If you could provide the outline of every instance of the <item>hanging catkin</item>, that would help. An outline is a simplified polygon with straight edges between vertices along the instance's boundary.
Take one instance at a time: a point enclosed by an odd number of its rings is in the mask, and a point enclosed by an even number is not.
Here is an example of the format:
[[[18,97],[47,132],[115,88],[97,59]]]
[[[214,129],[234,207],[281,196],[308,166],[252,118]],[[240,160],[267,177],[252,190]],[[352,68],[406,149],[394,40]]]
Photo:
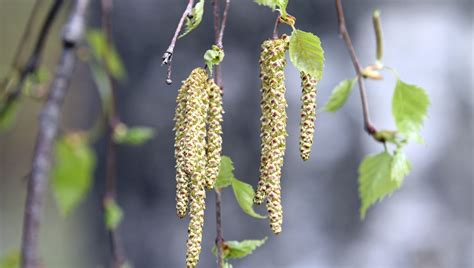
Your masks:
[[[222,103],[222,97],[220,88],[211,78],[208,82],[209,108],[208,119],[207,142],[207,156],[206,179],[206,186],[208,189],[212,189],[214,185],[217,178],[219,172],[220,162],[222,147],[222,131],[221,122],[223,121],[222,116],[223,112]]]
[[[186,257],[187,268],[196,267],[201,249],[202,234],[202,230],[204,222],[205,198],[206,195],[205,190],[206,162],[206,123],[209,106],[207,74],[202,68],[198,77],[197,75],[196,85],[189,88],[188,99],[186,109],[186,132],[185,137],[190,138],[185,141],[186,151],[193,157],[189,157],[188,161],[192,161],[190,172],[191,179],[190,208],[190,220],[188,228],[187,250]]]
[[[207,79],[207,74],[205,70],[201,68],[194,69],[178,91],[176,112],[174,117],[175,123],[175,145],[176,171],[176,203],[177,215],[182,219],[186,214],[186,212],[189,201],[191,177],[193,166],[195,162],[194,156],[195,154],[194,150],[189,150],[187,146],[193,142],[193,136],[195,132],[196,117],[192,117],[196,111],[195,108],[195,103],[189,103],[193,96],[196,94],[196,90],[204,85]]]
[[[261,156],[260,175],[259,182],[254,200],[255,204],[260,204],[267,196],[267,207],[272,231],[277,234],[281,232],[282,216],[280,185],[281,170],[286,146],[286,138],[287,134],[286,129],[286,106],[284,76],[284,69],[286,64],[285,53],[288,48],[289,40],[289,36],[283,35],[280,39],[268,40],[263,43],[260,58],[260,77],[262,82],[261,95],[262,93],[261,106],[262,113],[261,122]]]
[[[301,117],[300,122],[300,142],[299,140],[300,154],[301,158],[305,161],[310,158],[311,148],[313,141],[314,132],[315,128],[316,110],[316,88],[317,80],[310,75],[303,72],[300,73],[301,81],[302,92],[301,99],[301,109],[300,113]]]

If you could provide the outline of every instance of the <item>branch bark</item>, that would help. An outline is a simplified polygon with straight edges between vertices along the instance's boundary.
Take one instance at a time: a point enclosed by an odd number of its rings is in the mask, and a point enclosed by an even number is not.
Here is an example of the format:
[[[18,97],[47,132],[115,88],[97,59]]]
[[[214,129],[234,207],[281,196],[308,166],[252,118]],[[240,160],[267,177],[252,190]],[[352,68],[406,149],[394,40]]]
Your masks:
[[[187,6],[182,15],[175,31],[175,33],[168,48],[165,52],[162,57],[162,65],[166,64],[168,66],[166,82],[168,85],[172,84],[172,78],[171,80],[172,70],[172,59],[174,51],[175,46],[180,32],[181,32],[185,19],[191,13],[194,2],[194,0],[189,0]]]
[[[24,50],[27,38],[30,33],[33,21],[37,14],[36,14],[41,1],[37,2],[28,21],[25,32],[20,41],[19,47],[14,58],[13,67],[19,70],[19,79],[14,89],[10,91],[5,92],[4,103],[0,109],[0,115],[6,113],[21,94],[25,81],[28,76],[36,71],[39,63],[44,46],[46,40],[51,27],[64,1],[62,0],[55,0],[51,6],[42,25],[32,52],[25,64],[21,68],[21,54]]]
[[[222,268],[224,264],[223,247],[224,245],[223,230],[221,212],[221,205],[222,201],[220,189],[215,189],[216,198],[216,237],[217,259],[217,264],[218,268]],[[220,21],[219,10],[219,0],[213,0],[212,3],[213,7],[214,21],[215,41],[216,45],[223,49],[223,38],[226,25],[227,21],[228,13],[230,5],[230,0],[226,0],[222,18]],[[215,67],[215,79],[216,83],[220,88],[223,94],[222,74],[220,64]]]
[[[342,5],[341,0],[335,0],[338,20],[339,26],[339,33],[341,37],[344,41],[352,60],[357,76],[362,106],[363,112],[364,124],[364,128],[367,133],[372,136],[377,132],[376,128],[372,123],[370,117],[369,110],[369,106],[367,98],[364,78],[362,72],[362,67],[356,53],[346,26],[344,13]]]
[[[38,239],[44,190],[47,185],[51,165],[52,151],[57,134],[60,120],[60,112],[72,75],[76,59],[75,52],[75,48],[77,44],[81,39],[83,35],[85,20],[85,15],[89,1],[87,0],[77,0],[76,5],[71,14],[68,23],[64,26],[62,39],[63,43],[63,49],[60,62],[57,67],[56,73],[47,100],[39,118],[39,131],[33,156],[32,169],[31,175],[28,185],[22,238],[21,255],[21,268],[34,268],[39,267],[38,258]]]
[[[115,81],[108,70],[106,70],[107,76],[110,82],[111,88],[111,101],[110,103],[111,107],[107,119],[107,129],[108,141],[106,158],[105,193],[103,199],[104,211],[106,206],[110,201],[115,201],[117,197],[116,182],[116,145],[113,139],[114,128],[121,122],[116,107],[117,103]],[[111,266],[114,268],[119,268],[126,263],[126,258],[120,236],[117,230],[112,229],[108,231],[109,241],[112,254],[112,262]],[[113,42],[112,37],[112,27],[111,14],[113,7],[113,0],[101,0],[102,16],[102,29],[107,39],[107,43],[111,44]]]

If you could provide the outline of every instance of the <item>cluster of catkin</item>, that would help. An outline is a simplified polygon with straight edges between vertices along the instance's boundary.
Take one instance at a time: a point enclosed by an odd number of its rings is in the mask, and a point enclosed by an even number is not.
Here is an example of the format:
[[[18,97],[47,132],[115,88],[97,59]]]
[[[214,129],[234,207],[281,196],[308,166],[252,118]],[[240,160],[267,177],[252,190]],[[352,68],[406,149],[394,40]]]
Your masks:
[[[289,36],[283,35],[279,38],[265,41],[262,45],[260,60],[261,98],[261,153],[260,176],[254,200],[254,204],[260,204],[267,198],[267,208],[270,226],[274,234],[280,234],[282,227],[283,215],[281,201],[281,186],[280,181],[286,146],[286,138],[287,134],[286,130],[287,118],[286,112],[287,102],[285,98],[285,78],[284,71],[286,64],[285,54],[289,47]],[[305,160],[309,159],[310,151],[313,139],[315,114],[316,82],[310,75],[301,72],[302,84],[300,138],[300,155]]]
[[[219,170],[222,141],[222,130],[221,125],[223,112],[221,90],[212,79],[208,79],[208,73],[202,68],[195,68],[178,91],[175,119],[175,129],[176,187],[176,203],[177,215],[181,218],[185,217],[189,206],[190,220],[188,230],[186,264],[189,268],[197,266],[201,249],[202,229],[204,222],[205,199],[206,195],[205,188],[210,189],[214,186]]]

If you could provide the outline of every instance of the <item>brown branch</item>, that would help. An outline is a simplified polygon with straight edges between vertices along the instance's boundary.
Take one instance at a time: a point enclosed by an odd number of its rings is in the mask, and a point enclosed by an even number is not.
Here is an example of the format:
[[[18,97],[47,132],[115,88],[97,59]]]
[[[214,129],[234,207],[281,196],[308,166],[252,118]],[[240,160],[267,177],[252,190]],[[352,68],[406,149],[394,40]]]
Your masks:
[[[119,116],[116,109],[117,102],[115,82],[110,72],[106,68],[106,73],[110,83],[111,96],[110,109],[107,117],[108,141],[106,160],[106,175],[105,180],[106,187],[103,199],[104,212],[107,206],[111,201],[115,201],[117,197],[116,182],[116,169],[117,171],[116,162],[116,145],[113,139],[114,129],[120,122]],[[116,229],[108,229],[109,242],[112,254],[112,262],[111,267],[116,268],[122,267],[126,262],[126,258],[120,236]],[[111,14],[113,6],[113,0],[101,0],[102,15],[102,30],[104,33],[109,44],[113,44],[112,35],[112,27]]]
[[[89,0],[77,0],[77,4],[71,14],[68,23],[65,25],[62,38],[63,42],[63,48],[60,62],[57,67],[56,73],[52,83],[48,98],[41,112],[39,119],[39,131],[33,156],[32,169],[31,175],[28,185],[22,238],[21,255],[21,268],[34,268],[39,267],[38,258],[38,238],[43,198],[45,187],[46,187],[51,165],[52,151],[57,133],[60,120],[60,112],[72,75],[76,59],[75,52],[76,45],[82,37],[84,30],[85,15]]]
[[[278,37],[278,28],[280,21],[280,15],[278,15],[275,22],[272,36],[273,39],[277,39]]]
[[[188,0],[188,4],[181,17],[178,24],[173,37],[169,46],[165,52],[162,57],[162,65],[166,64],[168,66],[166,82],[168,85],[172,84],[172,78],[171,80],[172,70],[172,59],[175,47],[179,34],[181,31],[186,17],[191,14],[193,5],[194,4],[194,0]]]
[[[217,267],[222,268],[224,264],[223,246],[225,241],[223,237],[223,230],[221,212],[221,205],[222,201],[220,189],[215,188],[216,200],[216,242],[215,240],[217,251]],[[214,20],[215,41],[216,45],[222,49],[223,49],[223,38],[228,16],[228,13],[230,5],[230,0],[226,0],[222,18],[220,21],[219,8],[219,0],[212,0]],[[220,64],[215,67],[215,79],[216,83],[220,88],[223,93],[222,75],[221,68]]]
[[[367,100],[365,83],[364,78],[362,72],[362,67],[354,49],[349,33],[348,33],[346,24],[342,5],[341,0],[335,0],[339,26],[339,33],[341,37],[344,41],[351,57],[357,76],[360,94],[363,112],[364,123],[364,127],[368,134],[373,136],[377,131],[375,127],[370,120],[368,100]]]
[[[28,35],[29,35],[32,27],[31,23],[34,21],[40,1],[37,2],[28,21],[25,32],[20,40],[19,47],[14,58],[14,68],[19,69],[19,80],[16,84],[16,86],[13,90],[5,92],[3,104],[0,108],[0,115],[2,115],[9,111],[12,106],[19,97],[24,86],[26,79],[30,74],[34,73],[37,69],[46,40],[51,27],[64,1],[62,0],[55,0],[51,6],[42,25],[37,39],[34,46],[33,50],[26,63],[23,67],[21,67],[20,58],[21,53],[24,49]]]

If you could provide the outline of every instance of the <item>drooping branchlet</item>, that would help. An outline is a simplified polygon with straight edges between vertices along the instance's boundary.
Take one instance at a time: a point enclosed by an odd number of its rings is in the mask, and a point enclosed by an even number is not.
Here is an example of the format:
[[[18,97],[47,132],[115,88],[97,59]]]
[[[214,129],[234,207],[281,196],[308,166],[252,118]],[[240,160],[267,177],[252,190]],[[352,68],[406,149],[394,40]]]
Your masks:
[[[309,159],[311,151],[311,147],[313,143],[313,139],[315,127],[316,111],[316,96],[317,90],[316,88],[317,80],[307,73],[301,72],[300,74],[301,80],[302,96],[301,94],[300,127],[300,137],[299,144],[300,154],[301,158],[305,161]]]
[[[282,215],[280,185],[281,170],[286,146],[286,120],[287,122],[286,109],[287,103],[285,97],[284,69],[286,64],[285,53],[288,48],[289,42],[289,37],[284,34],[281,38],[265,41],[262,46],[260,61],[260,76],[262,84],[261,91],[262,96],[261,101],[261,108],[262,112],[261,121],[261,154],[260,175],[259,182],[254,200],[254,203],[259,204],[267,197],[267,208],[269,215],[270,223],[273,233],[281,233]]]

